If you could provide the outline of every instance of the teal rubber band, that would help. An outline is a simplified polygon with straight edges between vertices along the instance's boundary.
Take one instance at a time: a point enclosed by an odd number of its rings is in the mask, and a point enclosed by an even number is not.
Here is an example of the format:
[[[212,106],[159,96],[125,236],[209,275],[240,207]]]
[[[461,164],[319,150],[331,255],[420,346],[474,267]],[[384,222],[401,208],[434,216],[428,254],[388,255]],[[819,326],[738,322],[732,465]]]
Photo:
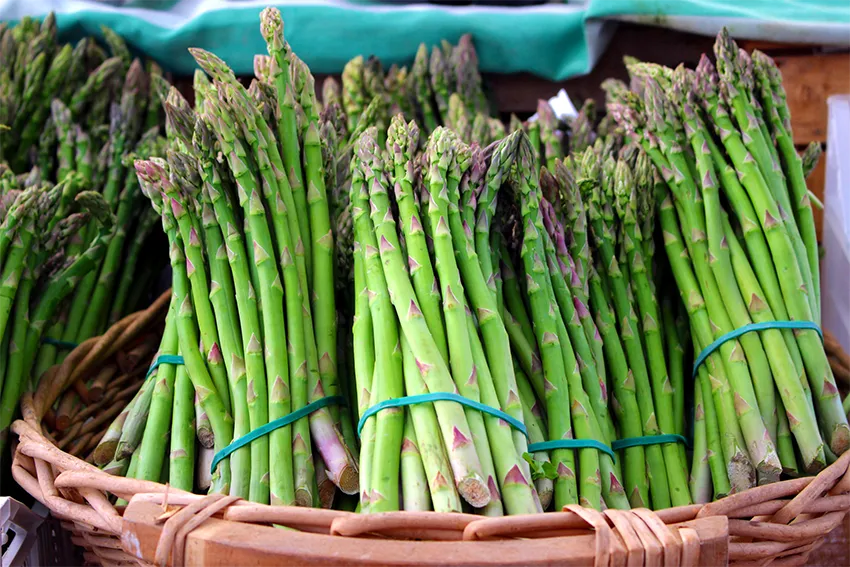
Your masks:
[[[692,374],[692,378],[696,378],[699,367],[703,364],[708,357],[723,344],[728,341],[736,339],[745,334],[750,332],[774,329],[804,329],[816,331],[823,341],[823,333],[820,327],[816,323],[808,321],[767,321],[769,322],[753,323],[749,324],[723,335],[703,349],[695,360]]]
[[[447,392],[432,392],[434,393],[423,394],[385,400],[374,405],[365,411],[358,422],[357,431],[358,438],[368,418],[382,410],[395,407],[401,407],[437,401],[452,401],[499,418],[507,423],[527,437],[528,435],[525,425],[511,416],[495,408],[466,398],[458,394]]]
[[[531,453],[541,451],[546,451],[558,449],[578,449],[589,448],[596,449],[608,455],[616,462],[616,456],[612,448],[599,441],[588,439],[562,439],[530,444],[527,451]]]
[[[212,461],[210,471],[214,472],[219,462],[226,458],[237,450],[257,439],[268,434],[277,429],[290,424],[322,408],[332,405],[345,405],[347,400],[342,396],[327,396],[311,403],[285,416],[276,419],[260,427],[237,439],[216,453]]]
[[[52,337],[44,337],[41,342],[44,344],[55,346],[62,349],[71,350],[77,348],[80,344],[74,342],[51,338]]]
[[[645,436],[626,438],[613,441],[612,448],[616,451],[632,447],[671,443],[681,443],[687,446],[689,445],[688,441],[684,436],[677,434],[661,434],[657,435]]]
[[[149,378],[159,366],[165,364],[180,365],[184,365],[184,360],[182,356],[165,354],[157,357],[152,364],[146,374],[145,379]]]

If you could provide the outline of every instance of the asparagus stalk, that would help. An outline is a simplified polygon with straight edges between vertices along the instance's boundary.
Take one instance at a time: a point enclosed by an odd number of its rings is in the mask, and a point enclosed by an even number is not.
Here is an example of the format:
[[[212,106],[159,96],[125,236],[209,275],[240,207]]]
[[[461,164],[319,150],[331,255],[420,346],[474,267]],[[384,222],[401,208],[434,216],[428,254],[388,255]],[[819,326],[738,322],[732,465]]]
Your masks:
[[[702,389],[698,387],[694,391],[694,421],[693,462],[691,470],[690,483],[691,497],[694,502],[701,503],[709,502],[712,496],[711,471],[709,465],[709,460],[705,414]]]
[[[571,404],[562,351],[572,350],[569,346],[560,342],[554,312],[549,308],[553,305],[548,295],[547,269],[542,260],[543,254],[539,233],[532,216],[537,214],[537,205],[528,183],[523,183],[522,206],[525,226],[522,249],[522,255],[527,279],[527,290],[535,332],[541,355],[546,384],[546,402],[550,440],[573,438],[570,416],[562,409]],[[557,469],[554,491],[555,508],[559,509],[565,505],[578,502],[575,460],[571,450],[557,449],[551,452],[550,457]],[[598,506],[598,502],[587,501],[587,505]],[[583,474],[594,474],[591,470]]]
[[[374,390],[375,372],[375,352],[374,329],[370,305],[369,291],[366,273],[366,259],[358,236],[355,231],[353,259],[355,294],[355,307],[352,325],[352,344],[359,354],[355,359],[355,375],[357,394],[358,413],[361,418],[372,405],[372,394]],[[360,458],[360,491],[359,504],[361,513],[368,513],[371,494],[371,471],[374,460],[372,457],[375,446],[375,419],[367,419],[360,432],[361,447]],[[406,381],[411,373],[408,364],[404,362],[404,341],[402,341],[403,357],[403,367]],[[435,494],[434,506],[438,508],[440,503]],[[416,417],[414,407],[424,406],[412,406],[411,410]],[[420,427],[420,434],[425,430]]]
[[[455,487],[453,473],[444,447],[437,415],[432,404],[420,404],[408,407],[417,437],[419,450],[426,473],[433,510],[437,512],[458,512],[462,509],[459,495]],[[411,395],[427,394],[428,390],[416,365],[416,360],[404,333],[401,334],[401,343],[406,394]]]
[[[176,370],[175,366],[168,364],[159,366],[147,380],[151,396],[139,450],[139,456],[136,472],[136,478],[146,480],[159,481],[164,462],[169,433],[171,426],[172,409],[174,405],[175,378]],[[176,355],[178,341],[176,325],[176,307],[172,298],[167,317],[161,345],[156,356],[169,355]],[[141,403],[144,398],[140,398],[134,405],[134,409]],[[120,440],[117,453],[123,453]],[[128,416],[125,428],[132,419]]]
[[[773,141],[778,146],[779,156],[791,193],[793,211],[805,250],[812,279],[813,314],[819,321],[821,312],[819,251],[811,201],[812,193],[808,190],[802,159],[797,153],[794,145],[784,89],[779,72],[772,60],[756,50],[752,55],[755,64],[756,77],[760,84],[762,104],[768,117]]]
[[[470,298],[470,303],[476,314],[494,383],[502,409],[517,420],[522,421],[522,410],[518,394],[510,353],[510,342],[499,312],[495,297],[481,270],[479,260],[485,256],[490,260],[489,252],[479,257],[475,250],[470,227],[464,225],[459,212],[460,198],[458,192],[461,176],[457,168],[453,168],[446,187],[448,199],[452,206],[448,210],[448,225],[466,291]],[[527,439],[517,430],[513,434],[515,448],[518,456],[527,452]],[[518,135],[506,141],[500,150],[510,155],[515,151]],[[530,482],[530,470],[526,462],[522,461],[519,468],[526,482]],[[511,159],[503,156],[499,158],[506,162]]]
[[[266,42],[272,61],[272,72],[279,108],[278,134],[284,167],[294,199],[297,216],[301,220],[291,226],[299,226],[299,231],[291,236],[297,248],[303,247],[308,284],[313,281],[312,263],[313,259],[312,250],[314,243],[310,236],[310,227],[308,219],[307,190],[302,172],[301,157],[297,127],[295,103],[296,92],[290,80],[290,59],[294,56],[283,36],[283,22],[278,9],[268,8],[261,13],[261,32]],[[357,116],[351,112],[346,109],[349,116]],[[349,124],[349,130],[353,130],[353,125]]]
[[[406,246],[410,276],[428,328],[445,362],[449,361],[445,327],[440,309],[440,294],[426,243],[426,236],[413,191],[414,167],[412,156],[418,144],[419,131],[414,121],[407,124],[398,116],[393,118],[388,133],[387,148],[393,158],[395,195]]]
[[[214,436],[214,447],[217,453],[229,444],[233,437],[233,420],[209,372],[200,348],[200,338],[191,295],[187,259],[183,251],[183,244],[171,204],[165,201],[165,196],[158,193],[160,186],[169,184],[162,169],[153,162],[137,161],[135,166],[143,190],[156,210],[162,214],[163,228],[169,238],[173,280],[172,287],[177,307],[177,325],[180,350],[201,406],[209,419]],[[211,491],[228,494],[230,486],[230,459],[224,458],[217,466],[214,472]]]
[[[427,511],[431,509],[430,495],[428,491],[426,475],[412,420],[406,412],[404,423],[403,439],[401,450],[401,481],[402,487],[401,491],[403,496],[402,509],[413,511]]]
[[[185,366],[181,365],[175,369],[173,401],[173,409],[171,419],[169,457],[169,474],[168,481],[170,485],[182,490],[191,491],[194,485],[195,445],[194,399],[195,391]]]

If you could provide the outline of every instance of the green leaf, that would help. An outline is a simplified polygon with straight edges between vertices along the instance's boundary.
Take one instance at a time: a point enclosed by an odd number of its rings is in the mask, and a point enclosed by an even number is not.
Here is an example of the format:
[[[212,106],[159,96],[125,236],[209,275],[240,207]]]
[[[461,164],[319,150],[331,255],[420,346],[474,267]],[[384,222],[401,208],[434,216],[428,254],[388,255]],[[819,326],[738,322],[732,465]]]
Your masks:
[[[557,469],[554,463],[542,461],[537,461],[528,453],[523,453],[523,459],[530,465],[532,480],[547,479],[554,480],[558,478]]]

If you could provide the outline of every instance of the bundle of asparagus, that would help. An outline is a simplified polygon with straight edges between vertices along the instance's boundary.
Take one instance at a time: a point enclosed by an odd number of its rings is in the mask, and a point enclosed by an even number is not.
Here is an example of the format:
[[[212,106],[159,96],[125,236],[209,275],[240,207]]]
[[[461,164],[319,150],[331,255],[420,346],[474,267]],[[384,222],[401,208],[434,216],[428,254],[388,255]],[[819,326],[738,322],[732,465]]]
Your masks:
[[[474,193],[483,190],[483,154],[475,154],[450,131],[439,128],[432,134],[427,149],[419,196],[414,194],[414,168],[411,157],[419,142],[416,126],[396,117],[388,133],[389,164],[383,160],[372,129],[359,138],[352,176],[351,196],[355,226],[354,268],[357,294],[354,335],[357,391],[362,417],[367,407],[408,394],[454,392],[490,407],[505,409],[505,413],[522,425],[522,411],[505,328],[498,314],[496,300],[475,258],[472,235],[461,228],[460,187],[464,186],[464,200],[473,199],[467,214],[474,215]],[[395,409],[383,410],[363,425],[361,459],[361,508],[372,512],[399,509],[399,455],[404,460],[401,476],[404,509],[460,510],[460,499],[488,514],[527,513],[543,510],[524,456],[528,443],[521,431],[512,431],[502,419],[452,402],[412,406],[406,415]],[[516,144],[517,136],[507,138],[495,150],[491,176],[494,180],[507,173]],[[403,251],[396,230],[385,171],[392,177],[405,246]],[[432,240],[433,262],[426,239]],[[551,498],[551,488],[542,498]]]
[[[620,438],[684,434],[683,356],[677,336],[670,337],[671,380],[667,375],[668,358],[664,350],[643,351],[662,342],[654,279],[645,267],[652,264],[651,238],[642,242],[639,230],[653,225],[652,201],[638,204],[630,168],[641,168],[640,184],[656,185],[651,164],[632,146],[619,163],[610,155],[604,163],[593,148],[580,155],[581,162],[555,160],[556,175],[539,169],[530,139],[520,130],[488,149],[465,145],[452,131],[437,128],[418,157],[418,127],[396,116],[387,134],[387,151],[381,154],[372,129],[361,135],[352,167],[351,201],[355,220],[355,371],[362,426],[361,471],[361,509],[368,512],[400,509],[457,510],[458,504],[480,508],[483,514],[528,513],[579,502],[590,507],[671,506],[691,503],[684,449],[674,438],[649,448],[650,482],[643,446],[626,447],[624,466],[609,448]],[[420,398],[403,413],[388,399],[453,392],[498,411],[495,415],[442,398]],[[609,412],[607,368],[613,377],[616,402]],[[638,304],[645,324],[637,325]],[[620,222],[615,225],[614,210],[620,211]],[[593,253],[586,227],[591,226]]]
[[[401,113],[409,120],[418,120],[425,132],[429,133],[442,124],[452,129],[465,141],[484,145],[505,137],[505,125],[497,118],[491,117],[490,105],[484,92],[476,54],[471,35],[465,34],[455,46],[444,40],[440,46],[433,46],[430,52],[424,43],[420,45],[411,68],[392,66],[385,74],[380,60],[374,56],[367,59],[357,57],[348,62],[343,70],[341,87],[333,77],[328,77],[322,85],[323,105],[340,105],[346,114],[348,131],[354,132],[360,124],[360,131],[375,125],[380,139],[385,135],[390,118]]]
[[[700,365],[697,394],[701,393],[706,419],[713,408],[717,427],[708,419],[696,422],[695,438],[708,441],[707,459],[696,451],[691,477],[712,480],[715,496],[778,480],[782,472],[815,473],[850,447],[850,431],[820,337],[815,329],[820,313],[817,246],[803,164],[792,143],[788,110],[779,73],[773,61],[761,52],[745,53],[722,31],[715,44],[716,67],[705,56],[695,71],[632,62],[632,92],[621,84],[608,84],[608,111],[650,157],[666,182],[655,187],[659,218],[670,267],[687,309],[696,352],[722,336],[753,323],[763,323],[762,330],[727,341]],[[774,322],[791,320],[793,331]]]
[[[4,220],[0,228],[0,312],[0,382],[3,391],[0,400],[0,423],[4,424],[0,444],[5,445],[7,427],[16,413],[19,397],[28,384],[45,328],[54,317],[58,308],[73,290],[76,281],[91,270],[103,257],[110,242],[114,220],[103,197],[93,191],[80,191],[79,180],[70,178],[56,185],[40,181],[36,175],[26,177],[18,187],[15,175],[4,175],[4,191],[0,196]],[[77,232],[90,223],[97,231],[88,246],[74,248],[70,240]]]
[[[156,151],[158,126],[162,112],[157,91],[164,84],[159,68],[150,63],[147,73],[138,59],[132,62],[125,42],[107,28],[102,29],[112,58],[90,37],[75,44],[58,45],[54,15],[50,14],[40,23],[26,17],[17,25],[0,29],[0,127],[5,129],[0,145],[3,173],[2,189],[6,234],[13,246],[0,252],[0,261],[10,270],[3,276],[4,296],[11,306],[21,304],[1,335],[4,349],[22,348],[22,342],[13,339],[15,325],[22,325],[27,303],[31,311],[47,300],[47,283],[60,276],[55,267],[40,264],[54,253],[59,264],[66,258],[89,258],[70,279],[66,278],[61,296],[39,322],[37,338],[22,367],[13,368],[13,357],[0,357],[0,374],[5,373],[0,414],[0,430],[5,431],[15,414],[19,395],[31,376],[36,380],[55,362],[61,362],[67,347],[101,333],[112,323],[139,306],[156,271],[157,263],[141,263],[156,217],[140,211],[136,176],[125,161],[133,153],[145,155]],[[75,410],[78,395],[89,395],[83,383],[66,397],[62,412]],[[77,215],[73,197],[79,192],[86,211],[97,207],[98,213]],[[35,236],[24,238],[28,219],[38,220]],[[44,280],[27,291],[22,276]],[[46,193],[53,195],[51,205],[34,206]],[[60,226],[58,220],[70,214],[74,220]],[[17,247],[34,239],[34,247]],[[98,201],[91,197],[92,191],[102,197]],[[106,226],[111,232],[106,236],[100,234]],[[106,222],[111,214],[116,222]]]
[[[343,493],[357,493],[357,463],[352,422],[337,398],[341,392],[336,366],[337,347],[333,273],[333,243],[312,75],[285,44],[279,11],[269,8],[263,12],[261,29],[269,50],[268,82],[255,81],[245,90],[225,63],[210,53],[195,49],[191,52],[208,76],[196,74],[194,111],[175,88],[170,91],[165,101],[169,139],[167,159],[136,160],[135,168],[144,192],[160,217],[170,243],[173,278],[173,298],[159,355],[182,354],[183,366],[159,365],[124,417],[119,417],[95,454],[96,461],[129,476],[156,480],[162,477],[180,488],[192,490],[195,462],[192,419],[202,448],[216,451],[210,489],[272,504],[330,505],[336,485]],[[221,452],[233,441],[309,406],[310,415],[276,428],[246,444]],[[165,462],[169,426],[171,433],[168,466]],[[193,394],[199,409],[192,412]]]

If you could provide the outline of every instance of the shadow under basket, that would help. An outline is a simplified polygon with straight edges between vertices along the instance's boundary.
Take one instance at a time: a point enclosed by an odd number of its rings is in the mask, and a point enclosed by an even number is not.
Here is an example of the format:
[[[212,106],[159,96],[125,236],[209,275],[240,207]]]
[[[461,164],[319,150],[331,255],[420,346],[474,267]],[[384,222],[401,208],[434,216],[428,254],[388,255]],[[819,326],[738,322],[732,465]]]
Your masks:
[[[146,310],[126,317],[102,336],[83,343],[42,379],[36,392],[26,394],[21,401],[22,418],[11,426],[17,436],[12,471],[17,482],[52,512],[84,552],[86,562],[96,565],[269,565],[594,565],[598,566],[801,565],[835,528],[843,524],[850,508],[850,451],[816,476],[790,480],[754,488],[709,504],[659,510],[597,511],[576,506],[541,515],[488,518],[474,515],[406,512],[365,515],[329,510],[261,505],[221,495],[200,496],[179,491],[162,484],[110,476],[85,460],[98,434],[109,425],[110,419],[97,419],[116,405],[124,405],[134,393],[132,387],[105,393],[109,408],[94,402],[76,413],[86,420],[57,431],[48,411],[65,391],[95,375],[106,365],[119,363],[136,344],[160,328],[170,298],[165,294]],[[125,506],[115,505],[116,496],[130,502]],[[70,441],[67,434],[76,427],[76,433]]]

